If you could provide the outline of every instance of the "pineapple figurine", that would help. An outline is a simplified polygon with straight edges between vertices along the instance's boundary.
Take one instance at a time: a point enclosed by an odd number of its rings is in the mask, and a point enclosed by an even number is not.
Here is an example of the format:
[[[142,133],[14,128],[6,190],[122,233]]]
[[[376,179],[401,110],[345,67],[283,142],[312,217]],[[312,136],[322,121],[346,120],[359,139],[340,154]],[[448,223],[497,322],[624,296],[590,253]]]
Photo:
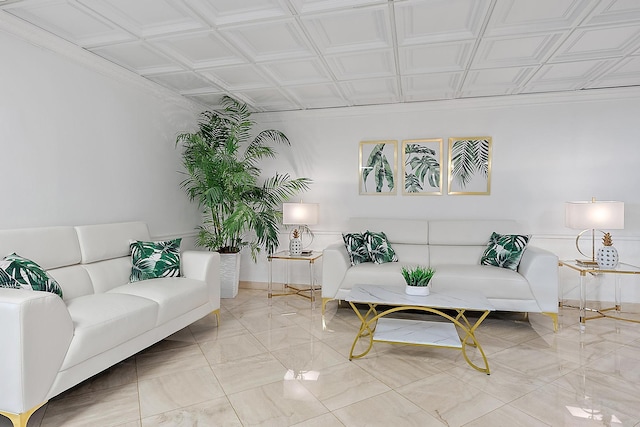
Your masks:
[[[603,239],[603,247],[599,248],[597,252],[597,262],[599,267],[603,269],[613,269],[618,265],[619,259],[618,253],[616,248],[612,246],[612,241],[610,233],[605,233]]]
[[[289,243],[289,249],[290,255],[295,256],[301,255],[302,251],[302,243],[300,233],[298,229],[294,229],[292,233],[292,236]]]

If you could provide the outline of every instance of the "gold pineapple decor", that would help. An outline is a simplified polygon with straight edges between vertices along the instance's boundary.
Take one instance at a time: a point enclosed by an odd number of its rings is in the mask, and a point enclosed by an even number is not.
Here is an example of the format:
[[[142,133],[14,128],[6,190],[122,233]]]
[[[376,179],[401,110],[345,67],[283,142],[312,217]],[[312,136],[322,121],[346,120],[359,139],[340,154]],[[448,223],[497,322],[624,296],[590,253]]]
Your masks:
[[[605,233],[603,239],[603,247],[599,248],[597,254],[597,262],[599,267],[603,269],[611,269],[616,267],[619,261],[619,256],[616,248],[612,246],[612,241],[610,233]]]

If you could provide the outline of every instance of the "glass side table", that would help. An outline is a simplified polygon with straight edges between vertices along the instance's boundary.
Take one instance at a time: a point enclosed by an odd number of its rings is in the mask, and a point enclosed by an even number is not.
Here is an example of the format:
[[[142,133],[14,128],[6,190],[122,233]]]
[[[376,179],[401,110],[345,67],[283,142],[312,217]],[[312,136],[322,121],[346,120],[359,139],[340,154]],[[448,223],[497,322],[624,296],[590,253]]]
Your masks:
[[[322,252],[316,251],[312,251],[299,255],[292,256],[288,251],[280,251],[267,257],[269,264],[268,298],[275,296],[298,295],[309,299],[313,303],[315,300],[315,291],[319,289],[316,285],[314,273],[314,263],[323,256]],[[277,293],[273,293],[273,269],[272,264],[274,260],[284,260],[287,264],[292,261],[306,261],[309,266],[309,286],[303,288],[292,286],[289,282],[289,265],[286,266],[286,283],[284,284],[285,288],[290,290],[293,292]],[[304,294],[307,292],[311,293],[308,295]]]
[[[580,310],[580,329],[582,333],[585,329],[585,322],[589,320],[606,317],[629,322],[640,323],[639,320],[624,318],[620,316],[621,303],[620,280],[623,275],[627,275],[640,274],[640,267],[624,263],[619,263],[615,269],[602,269],[592,266],[586,266],[580,265],[576,260],[565,260],[559,261],[559,265],[569,268],[578,272],[580,276],[579,280],[580,296],[579,308]],[[586,307],[586,282],[585,278],[587,274],[595,276],[603,274],[613,274],[615,277],[615,303],[614,307],[595,309]],[[596,313],[587,318],[586,312]],[[614,310],[616,314],[609,314]]]

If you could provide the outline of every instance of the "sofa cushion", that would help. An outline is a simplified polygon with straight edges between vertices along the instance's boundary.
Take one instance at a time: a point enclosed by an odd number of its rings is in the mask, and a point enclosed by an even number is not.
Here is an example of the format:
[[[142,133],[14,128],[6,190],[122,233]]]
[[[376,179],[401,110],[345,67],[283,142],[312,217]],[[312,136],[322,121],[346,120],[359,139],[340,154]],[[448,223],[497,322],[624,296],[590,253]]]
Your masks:
[[[159,307],[156,325],[159,325],[176,318],[202,305],[208,301],[208,296],[209,290],[205,282],[197,280],[182,277],[178,278],[173,278],[151,279],[140,282],[132,283],[115,288],[109,291],[109,293],[114,293],[134,295],[146,298],[157,303]]]
[[[14,253],[4,257],[0,264],[0,287],[19,288],[30,290],[51,292],[63,298],[63,293],[59,285],[45,270],[32,260],[25,258]]]
[[[141,334],[152,329],[156,324],[158,312],[158,304],[152,300],[132,295],[108,293],[81,296],[67,302],[67,307],[74,325],[74,336],[62,366],[62,371],[136,337]]]
[[[480,264],[506,268],[516,271],[531,235],[502,235],[493,231],[486,248],[481,258]]]
[[[359,233],[343,233],[342,235],[344,243],[352,266],[358,265],[358,264],[372,261],[367,248],[365,240],[363,234]]]
[[[384,232],[376,232],[366,231],[364,234],[364,238],[369,255],[374,263],[379,264],[399,261]]]
[[[180,248],[181,238],[166,241],[151,242],[143,241],[134,241],[130,243],[132,266],[130,281],[133,282],[162,277],[180,277]]]
[[[86,264],[130,255],[129,243],[133,240],[150,240],[150,237],[147,225],[143,222],[127,222],[123,223],[118,223],[76,226],[75,229],[80,248],[81,256],[81,263]]]
[[[521,275],[513,270],[480,265],[440,265],[435,268],[435,274],[431,281],[432,291],[437,292],[441,290],[475,290],[480,292],[488,298],[523,300],[535,300],[527,280]]]
[[[408,264],[400,262],[379,264],[369,263],[365,263],[349,268],[345,276],[341,285],[341,289],[350,289],[355,285],[361,284],[376,285],[393,285],[404,286],[405,282],[401,272],[402,266],[413,266],[413,264]]]

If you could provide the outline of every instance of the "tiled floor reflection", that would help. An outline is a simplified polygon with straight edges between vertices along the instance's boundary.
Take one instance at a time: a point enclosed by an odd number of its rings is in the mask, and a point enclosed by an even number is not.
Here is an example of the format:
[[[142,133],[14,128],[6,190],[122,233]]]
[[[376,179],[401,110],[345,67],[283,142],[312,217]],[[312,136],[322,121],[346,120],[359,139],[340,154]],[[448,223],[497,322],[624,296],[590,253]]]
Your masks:
[[[486,376],[467,365],[458,350],[377,344],[365,358],[349,362],[348,355],[359,322],[349,306],[329,302],[324,330],[318,302],[312,311],[309,301],[298,296],[276,297],[270,303],[264,290],[241,289],[237,298],[222,300],[221,326],[210,316],[53,399],[33,416],[28,426],[124,426],[128,427],[169,426],[449,426],[640,426],[640,324],[604,319],[589,321],[585,334],[579,334],[577,309],[561,308],[559,332],[553,333],[551,319],[543,315],[499,314],[490,316],[479,329],[477,335],[487,355],[492,374]],[[624,309],[640,311],[639,305],[625,304]],[[9,427],[8,419],[0,418],[0,427]]]

